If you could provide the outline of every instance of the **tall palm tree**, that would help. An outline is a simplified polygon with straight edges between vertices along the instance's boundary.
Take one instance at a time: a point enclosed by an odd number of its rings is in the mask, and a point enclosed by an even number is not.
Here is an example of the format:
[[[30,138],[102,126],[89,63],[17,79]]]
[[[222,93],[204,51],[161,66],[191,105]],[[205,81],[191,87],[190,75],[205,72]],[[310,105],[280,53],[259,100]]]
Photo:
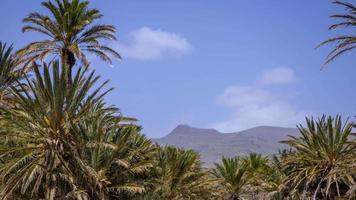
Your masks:
[[[151,199],[160,199],[171,200],[190,199],[194,200],[211,199],[215,196],[213,186],[216,182],[215,178],[210,177],[210,173],[207,171],[202,169],[201,163],[199,159],[199,155],[195,151],[190,150],[176,149],[178,148],[168,146],[163,148],[158,151],[157,166],[154,176],[155,177],[153,181],[154,185],[153,190],[145,196],[149,195]]]
[[[12,45],[9,46],[5,43],[0,42],[0,107],[7,106],[8,108],[9,104],[9,91],[10,87],[17,85],[18,81],[19,81],[23,78],[23,74],[21,69],[19,69],[18,65],[18,61],[15,57],[12,52],[13,48]]]
[[[316,121],[312,118],[307,120],[307,127],[297,126],[302,136],[298,137],[291,136],[291,140],[283,141],[296,151],[287,155],[283,160],[285,166],[289,168],[290,172],[287,176],[284,184],[289,185],[297,192],[304,193],[304,199],[308,194],[315,199],[333,199],[345,195],[350,190],[355,190],[356,173],[356,146],[355,135],[351,133],[352,129],[352,123],[342,124],[341,116],[331,117],[324,116]]]
[[[94,76],[94,72],[88,73],[88,68],[79,68],[73,82],[73,86],[68,92],[64,92],[67,84],[64,72],[59,69],[59,62],[54,62],[51,67],[52,74],[45,63],[41,74],[38,66],[34,65],[34,78],[27,77],[27,84],[18,88],[12,87],[14,106],[10,109],[4,109],[0,119],[2,123],[0,134],[1,140],[7,144],[1,147],[0,157],[3,162],[0,168],[0,179],[4,186],[1,190],[1,199],[5,199],[14,194],[28,195],[36,199],[44,198],[49,200],[56,199],[85,199],[89,198],[90,193],[77,182],[76,176],[88,177],[93,183],[96,179],[81,157],[79,147],[81,139],[80,135],[74,134],[74,129],[87,115],[91,107],[102,100],[104,92],[100,94],[101,89],[104,84],[95,89],[94,86],[99,77]]]
[[[242,194],[246,191],[246,187],[250,178],[250,175],[248,174],[249,168],[249,164],[236,157],[234,158],[227,158],[223,157],[222,159],[222,163],[221,164],[215,163],[215,168],[213,169],[213,173],[217,178],[221,179],[222,187],[223,191],[224,189],[223,196],[224,196],[229,200],[239,200],[241,195]]]
[[[318,47],[323,46],[327,44],[333,43],[337,43],[334,49],[330,52],[326,58],[326,60],[325,64],[327,64],[334,60],[335,58],[348,52],[356,48],[356,35],[351,33],[349,34],[351,35],[344,35],[328,39],[321,43]],[[341,22],[334,24],[329,27],[329,30],[332,30],[340,28],[355,28],[356,26],[356,7],[351,3],[344,2],[338,1],[334,1],[334,4],[336,4],[344,7],[347,11],[347,13],[343,14],[335,14],[330,17],[342,20]]]
[[[77,60],[79,60],[86,65],[89,62],[85,53],[90,53],[97,56],[106,62],[112,63],[111,55],[116,58],[121,58],[117,52],[111,48],[101,43],[100,40],[116,40],[115,34],[116,28],[111,25],[90,25],[96,20],[102,17],[98,9],[88,9],[89,1],[71,0],[55,0],[55,4],[50,1],[42,2],[42,6],[49,11],[50,15],[42,14],[35,11],[22,20],[26,24],[22,29],[23,32],[33,31],[45,35],[48,39],[32,42],[17,52],[19,58],[26,63],[31,63],[37,60],[44,60],[47,56],[51,55],[60,57],[63,66],[67,72],[67,79],[71,82],[71,71]]]

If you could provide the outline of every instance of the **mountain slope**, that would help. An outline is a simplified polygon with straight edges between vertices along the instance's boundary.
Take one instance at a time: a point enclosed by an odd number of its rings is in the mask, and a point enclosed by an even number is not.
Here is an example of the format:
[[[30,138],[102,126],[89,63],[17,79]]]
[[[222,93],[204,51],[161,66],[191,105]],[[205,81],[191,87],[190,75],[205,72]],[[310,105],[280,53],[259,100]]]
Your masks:
[[[297,135],[298,133],[297,129],[293,128],[288,128],[265,126],[261,126],[234,133],[222,133],[214,129],[206,129],[194,128],[187,125],[178,125],[171,133],[164,137],[152,140],[162,145],[171,145],[183,148],[187,148],[197,150],[201,155],[201,157],[206,166],[211,166],[215,162],[219,162],[222,156],[230,157],[240,155],[245,155],[252,152],[260,153],[266,155],[270,155],[278,152],[278,150],[287,148],[284,144],[278,142],[288,138],[288,135]]]

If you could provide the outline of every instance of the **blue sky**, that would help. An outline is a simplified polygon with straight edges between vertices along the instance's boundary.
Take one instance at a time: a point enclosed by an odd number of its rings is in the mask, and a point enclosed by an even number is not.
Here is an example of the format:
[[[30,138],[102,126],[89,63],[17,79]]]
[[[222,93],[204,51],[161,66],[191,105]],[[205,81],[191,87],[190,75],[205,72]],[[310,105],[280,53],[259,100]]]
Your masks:
[[[259,125],[293,126],[303,121],[304,115],[341,114],[345,118],[354,116],[356,108],[354,101],[356,98],[354,78],[356,73],[354,52],[340,58],[320,71],[324,59],[331,47],[326,47],[316,50],[315,46],[324,39],[347,32],[342,30],[329,32],[326,28],[335,21],[327,16],[344,11],[327,0],[275,0],[271,1],[259,0],[224,0],[220,1],[192,0],[167,1],[163,0],[141,1],[106,0],[90,2],[91,7],[99,8],[105,17],[98,23],[114,24],[117,28],[119,41],[109,44],[121,53],[124,59],[110,66],[92,57],[92,65],[103,78],[110,80],[110,86],[117,88],[107,97],[107,101],[120,107],[123,114],[138,118],[144,133],[150,137],[159,137],[165,135],[178,124],[189,124],[196,127],[213,128],[226,132],[236,131]],[[2,0],[0,8],[0,40],[12,43],[18,48],[33,40],[43,38],[39,35],[31,33],[21,34],[21,19],[32,11],[43,11],[40,5],[40,1]]]

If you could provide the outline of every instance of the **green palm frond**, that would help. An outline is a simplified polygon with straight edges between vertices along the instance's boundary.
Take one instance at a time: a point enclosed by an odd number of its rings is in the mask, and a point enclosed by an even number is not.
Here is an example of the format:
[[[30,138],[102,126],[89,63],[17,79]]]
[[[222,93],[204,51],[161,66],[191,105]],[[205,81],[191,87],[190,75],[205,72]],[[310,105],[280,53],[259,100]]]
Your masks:
[[[4,106],[8,107],[11,101],[11,99],[9,91],[10,88],[17,85],[19,81],[23,78],[24,70],[19,67],[19,62],[12,53],[13,49],[12,45],[9,46],[5,43],[0,42],[0,104],[2,107]]]
[[[323,46],[327,44],[336,44],[336,45],[332,51],[327,55],[326,59],[325,64],[327,64],[331,62],[336,58],[356,48],[356,35],[347,35],[339,36],[329,39],[326,40],[319,44],[317,47]],[[352,28],[356,26],[356,7],[351,3],[344,2],[338,1],[334,1],[334,4],[336,4],[344,7],[347,12],[347,14],[339,14],[333,15],[330,17],[341,20],[341,22],[334,24],[329,27],[329,30],[332,30],[340,28]]]

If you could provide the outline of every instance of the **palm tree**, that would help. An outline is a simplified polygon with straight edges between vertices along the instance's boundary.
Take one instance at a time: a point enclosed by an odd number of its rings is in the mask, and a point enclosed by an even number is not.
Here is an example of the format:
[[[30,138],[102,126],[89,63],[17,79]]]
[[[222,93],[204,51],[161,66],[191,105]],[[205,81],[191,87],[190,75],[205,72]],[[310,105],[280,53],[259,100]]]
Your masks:
[[[87,66],[89,62],[85,53],[87,52],[95,55],[111,65],[112,61],[111,56],[117,58],[121,58],[117,52],[109,47],[100,43],[100,40],[116,40],[115,34],[116,28],[111,25],[91,25],[94,21],[103,17],[98,10],[88,8],[89,1],[71,0],[55,0],[55,4],[50,1],[42,2],[42,6],[48,10],[50,15],[41,14],[37,12],[33,12],[22,20],[26,24],[22,29],[23,32],[34,31],[45,35],[48,39],[32,42],[17,52],[18,57],[26,64],[31,63],[37,60],[44,60],[48,55],[59,56],[63,66],[67,72],[67,80],[71,81],[71,74],[72,68],[78,59]]]
[[[326,45],[326,44],[335,43],[337,44],[334,49],[330,52],[326,58],[326,60],[325,64],[327,64],[334,60],[335,58],[348,52],[356,48],[356,36],[351,34],[352,35],[344,35],[336,37],[326,40],[320,44],[319,43],[318,47]],[[345,14],[335,14],[330,17],[342,20],[341,22],[334,24],[329,27],[329,30],[334,30],[338,28],[349,28],[356,27],[356,7],[351,3],[344,2],[338,1],[334,1],[334,4],[336,4],[344,7],[348,12]]]
[[[93,183],[96,179],[90,172],[90,168],[86,167],[85,163],[82,158],[77,144],[80,144],[81,136],[74,133],[75,128],[87,115],[91,107],[102,100],[103,96],[100,92],[105,83],[97,88],[93,88],[99,77],[94,76],[94,72],[88,73],[88,68],[79,68],[75,76],[72,87],[68,92],[64,92],[67,84],[64,71],[60,71],[58,62],[54,62],[51,67],[52,74],[45,63],[41,74],[38,66],[34,65],[34,78],[27,77],[27,84],[17,88],[13,87],[11,93],[14,97],[14,106],[10,109],[3,109],[4,114],[0,118],[2,125],[0,132],[1,140],[5,142],[0,151],[0,157],[3,163],[0,167],[0,177],[3,187],[0,196],[5,199],[14,194],[20,194],[30,196],[37,199],[44,198],[49,200],[56,199],[88,199],[90,194],[77,180],[77,176],[85,177]]]
[[[265,171],[265,177],[264,181],[265,183],[265,187],[264,189],[268,192],[267,196],[271,199],[281,199],[281,200],[290,198],[290,185],[285,185],[283,184],[287,176],[287,175],[291,173],[291,167],[294,167],[292,166],[285,166],[283,162],[284,158],[289,155],[293,153],[291,150],[289,150],[283,149],[285,150],[280,150],[278,154],[273,156],[271,159],[269,166]]]
[[[232,158],[227,158],[223,157],[222,159],[222,163],[221,164],[215,163],[215,168],[213,169],[213,173],[217,178],[221,179],[223,194],[228,200],[239,200],[241,195],[242,194],[246,191],[246,187],[250,178],[249,174],[248,173],[249,169],[249,165],[248,163],[243,161],[239,158],[238,157]]]
[[[256,153],[250,153],[248,156],[241,158],[242,162],[246,163],[246,164],[248,168],[247,175],[245,176],[251,177],[248,182],[248,189],[245,190],[245,193],[249,193],[250,198],[253,199],[260,199],[261,194],[262,195],[269,190],[271,186],[270,179],[272,178],[274,170],[272,168],[269,163],[269,161],[266,157]]]
[[[13,48],[12,45],[9,46],[5,43],[0,42],[0,107],[2,107],[6,106],[6,107],[10,106],[9,103],[10,98],[9,91],[10,87],[16,86],[19,81],[23,78],[23,76],[22,69],[21,71],[18,67],[18,61],[12,53]]]
[[[153,199],[177,200],[184,199],[211,199],[215,196],[213,187],[216,182],[214,178],[210,177],[210,173],[207,171],[202,169],[201,163],[199,159],[199,155],[195,151],[190,150],[176,149],[178,148],[168,146],[158,150],[157,167],[153,176],[155,177],[153,181],[154,186],[151,192],[145,195]]]
[[[295,192],[303,193],[304,197],[308,195],[313,197],[313,199],[333,199],[345,195],[350,190],[355,190],[356,167],[355,163],[356,157],[356,142],[354,138],[355,135],[351,133],[352,129],[352,123],[346,123],[342,125],[341,116],[331,117],[324,116],[316,121],[312,118],[307,120],[307,127],[297,126],[302,136],[298,137],[291,136],[291,140],[283,141],[296,151],[287,155],[283,160],[285,167],[289,168],[290,172],[283,183],[292,187]]]
[[[127,118],[120,116],[116,116],[117,109],[113,107],[105,107],[105,103],[100,103],[91,108],[86,119],[81,122],[76,133],[82,137],[80,145],[81,151],[91,170],[100,181],[101,185],[98,187],[102,190],[100,196],[96,196],[97,199],[125,199],[144,192],[148,184],[146,180],[149,173],[153,167],[154,163],[154,155],[156,148],[151,142],[139,133],[140,127],[133,124],[133,119]],[[88,182],[85,177],[82,182],[87,182],[89,187],[94,184]],[[97,194],[98,188],[92,188]]]

